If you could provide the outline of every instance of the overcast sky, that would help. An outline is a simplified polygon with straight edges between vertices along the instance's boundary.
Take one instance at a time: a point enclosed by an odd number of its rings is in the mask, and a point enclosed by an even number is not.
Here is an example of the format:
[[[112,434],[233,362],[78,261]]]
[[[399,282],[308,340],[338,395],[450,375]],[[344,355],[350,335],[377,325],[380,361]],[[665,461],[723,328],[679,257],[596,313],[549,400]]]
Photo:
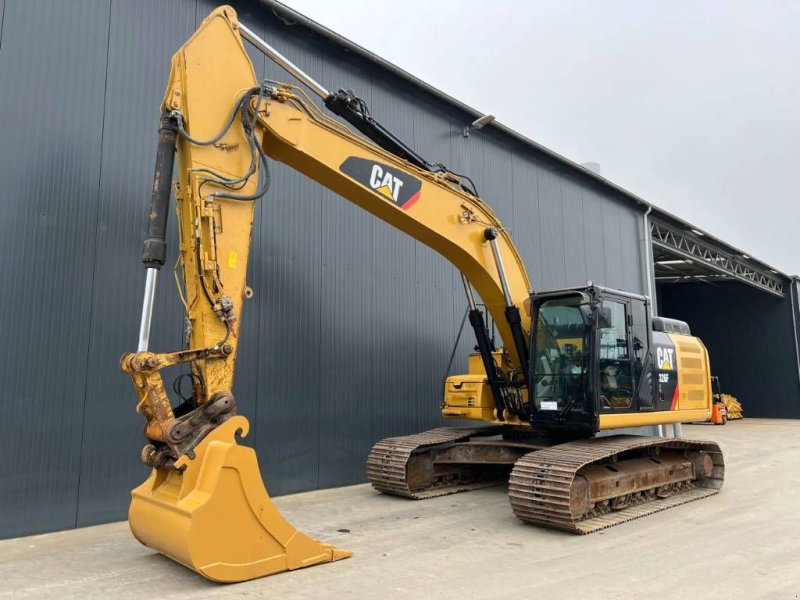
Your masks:
[[[749,2],[546,0],[401,0],[283,0],[289,6],[372,51],[480,111],[495,114],[498,120],[576,162],[599,161],[603,176],[791,275],[800,271],[800,0],[754,0]],[[372,107],[372,113],[380,119],[380,107]]]

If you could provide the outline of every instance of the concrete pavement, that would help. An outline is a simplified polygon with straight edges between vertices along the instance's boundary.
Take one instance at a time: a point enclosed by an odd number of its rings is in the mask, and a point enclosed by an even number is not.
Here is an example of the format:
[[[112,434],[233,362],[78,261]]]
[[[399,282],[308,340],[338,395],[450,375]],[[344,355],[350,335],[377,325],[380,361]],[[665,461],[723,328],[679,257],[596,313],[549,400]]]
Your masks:
[[[36,598],[91,599],[287,598],[433,598],[633,599],[738,598],[800,599],[800,421],[750,419],[722,426],[684,426],[685,437],[718,439],[726,455],[726,483],[719,495],[582,537],[525,526],[514,518],[502,487],[418,502],[379,495],[364,485],[276,498],[275,503],[296,526],[311,535],[356,552],[351,559],[236,585],[214,584],[142,546],[131,537],[125,522],[0,542],[0,600]]]

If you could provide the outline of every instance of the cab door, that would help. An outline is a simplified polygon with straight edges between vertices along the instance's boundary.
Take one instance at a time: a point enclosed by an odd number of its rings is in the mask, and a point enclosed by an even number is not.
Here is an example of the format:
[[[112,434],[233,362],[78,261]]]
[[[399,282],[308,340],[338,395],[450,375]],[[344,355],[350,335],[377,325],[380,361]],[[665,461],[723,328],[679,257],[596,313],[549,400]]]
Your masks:
[[[631,317],[631,331],[633,367],[633,373],[635,384],[634,401],[639,411],[654,411],[657,395],[657,369],[652,340],[652,325],[648,301],[642,298],[631,298],[629,305]]]
[[[597,340],[598,347],[599,401],[601,413],[618,412],[632,412],[638,409],[634,404],[635,374],[633,362],[632,331],[632,317],[629,299],[615,296],[605,296],[602,301],[599,314]]]
[[[655,410],[654,366],[651,348],[652,344],[650,317],[646,299],[637,297],[605,296],[602,301],[598,327],[598,370],[600,413],[624,413]]]

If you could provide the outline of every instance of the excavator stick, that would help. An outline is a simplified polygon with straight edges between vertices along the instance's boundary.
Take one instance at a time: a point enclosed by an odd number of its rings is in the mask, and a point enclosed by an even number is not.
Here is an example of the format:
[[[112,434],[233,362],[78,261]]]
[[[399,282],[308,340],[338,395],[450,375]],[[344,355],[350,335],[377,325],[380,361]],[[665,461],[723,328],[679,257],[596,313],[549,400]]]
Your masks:
[[[249,432],[248,420],[237,414],[232,389],[243,302],[252,294],[245,281],[255,201],[261,197],[255,148],[255,135],[242,94],[256,84],[255,73],[240,38],[235,11],[229,7],[219,7],[206,18],[195,33],[174,56],[162,114],[148,232],[142,253],[147,275],[138,351],[122,356],[121,369],[131,375],[139,400],[137,410],[147,421],[143,461],[153,468],[149,479],[133,490],[128,519],[132,533],[141,543],[217,582],[237,582],[347,558],[351,552],[318,542],[295,529],[277,510],[265,489],[254,450],[235,441]],[[187,348],[173,353],[149,353],[148,346],[157,272],[166,261],[166,228],[175,154],[180,172],[175,185],[184,291],[180,293],[186,310]],[[192,392],[182,405],[173,408],[161,377],[161,369],[182,364],[191,370],[175,380],[190,379]],[[228,128],[211,138],[230,113]]]
[[[137,540],[214,581],[237,582],[346,558],[353,553],[311,539],[291,525],[274,506],[263,485],[254,449],[236,444],[235,435],[246,435],[249,425],[243,416],[235,416],[211,432],[195,449],[195,458],[181,457],[173,468],[154,469],[148,479],[133,491],[129,514],[130,527]]]

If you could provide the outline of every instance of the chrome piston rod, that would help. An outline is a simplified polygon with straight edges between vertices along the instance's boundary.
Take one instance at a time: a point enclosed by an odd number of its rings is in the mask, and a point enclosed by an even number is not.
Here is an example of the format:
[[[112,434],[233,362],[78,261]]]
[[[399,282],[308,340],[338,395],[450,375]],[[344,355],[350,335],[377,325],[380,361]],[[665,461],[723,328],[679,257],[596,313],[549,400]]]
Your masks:
[[[506,321],[510,327],[515,349],[517,353],[524,378],[527,384],[529,376],[529,343],[522,325],[520,312],[513,299],[507,278],[500,249],[497,242],[498,230],[494,228],[487,228],[484,232],[485,239],[489,242],[498,273],[506,307],[504,312]]]
[[[158,270],[154,268],[147,268],[146,273],[146,278],[139,334],[139,340],[137,350],[140,352],[148,350],[151,325],[156,285]]]
[[[328,98],[331,94],[325,87],[311,77],[245,26],[240,23],[239,28],[241,36],[248,41],[261,52],[282,68],[291,74],[324,100]]]
[[[476,304],[471,286],[471,285],[465,275],[461,272],[461,277],[467,299],[470,310],[476,310]]]
[[[496,265],[506,306],[513,306],[514,304],[509,287],[501,254],[496,240],[497,232],[492,230],[493,237],[487,236]]]

